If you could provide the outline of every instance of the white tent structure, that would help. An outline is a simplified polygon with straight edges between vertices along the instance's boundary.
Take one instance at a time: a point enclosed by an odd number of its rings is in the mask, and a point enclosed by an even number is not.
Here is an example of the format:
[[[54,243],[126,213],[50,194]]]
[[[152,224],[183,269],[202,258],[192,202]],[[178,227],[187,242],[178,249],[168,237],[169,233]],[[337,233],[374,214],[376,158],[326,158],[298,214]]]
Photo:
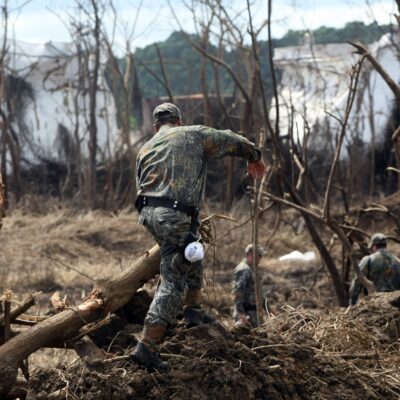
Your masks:
[[[8,100],[12,99],[11,125],[18,137],[21,148],[22,159],[34,164],[43,159],[62,162],[68,147],[70,152],[69,157],[73,157],[78,142],[83,156],[88,155],[89,125],[89,96],[87,75],[92,70],[93,54],[89,54],[86,75],[82,74],[82,55],[73,43],[59,43],[31,44],[9,40],[7,44],[6,66],[7,96]],[[96,102],[96,121],[99,158],[111,156],[117,138],[117,125],[114,99],[104,77],[105,57],[101,55]]]

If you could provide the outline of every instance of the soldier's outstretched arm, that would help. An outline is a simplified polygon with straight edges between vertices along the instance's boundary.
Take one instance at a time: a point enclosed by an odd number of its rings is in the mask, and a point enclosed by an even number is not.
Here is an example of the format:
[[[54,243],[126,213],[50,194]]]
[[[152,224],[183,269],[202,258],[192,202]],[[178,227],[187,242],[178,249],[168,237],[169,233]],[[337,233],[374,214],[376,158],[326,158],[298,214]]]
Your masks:
[[[266,172],[266,166],[261,157],[261,151],[255,147],[255,145],[246,138],[229,130],[218,130],[207,127],[202,127],[200,131],[201,131],[204,154],[207,159],[220,158],[227,156],[237,156],[246,159],[248,162],[247,171],[250,176],[256,179],[262,178]]]
[[[200,132],[202,139],[204,154],[207,159],[213,159],[222,158],[226,156],[237,156],[246,159],[247,161],[255,163],[261,159],[261,151],[255,147],[255,145],[246,138],[229,130],[219,130],[205,126],[200,128]]]

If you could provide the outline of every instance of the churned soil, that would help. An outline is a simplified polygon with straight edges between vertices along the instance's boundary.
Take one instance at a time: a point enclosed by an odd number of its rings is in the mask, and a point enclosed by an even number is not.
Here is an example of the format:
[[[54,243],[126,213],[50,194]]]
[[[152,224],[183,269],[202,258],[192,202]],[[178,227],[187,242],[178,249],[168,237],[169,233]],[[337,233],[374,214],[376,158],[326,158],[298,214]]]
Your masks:
[[[94,363],[80,361],[70,366],[57,369],[36,369],[30,380],[28,399],[66,398],[71,399],[213,399],[266,399],[270,400],[291,399],[398,399],[400,395],[400,358],[398,334],[400,330],[400,292],[386,294],[380,293],[363,300],[358,306],[348,310],[324,311],[289,307],[278,316],[272,317],[260,328],[252,330],[243,327],[229,329],[221,324],[207,325],[187,329],[179,325],[169,331],[161,349],[164,358],[169,360],[172,369],[167,373],[149,373],[123,357],[118,356]],[[121,348],[113,347],[111,351],[121,352]],[[127,355],[131,349],[125,347],[124,351]],[[132,336],[131,347],[135,340]]]

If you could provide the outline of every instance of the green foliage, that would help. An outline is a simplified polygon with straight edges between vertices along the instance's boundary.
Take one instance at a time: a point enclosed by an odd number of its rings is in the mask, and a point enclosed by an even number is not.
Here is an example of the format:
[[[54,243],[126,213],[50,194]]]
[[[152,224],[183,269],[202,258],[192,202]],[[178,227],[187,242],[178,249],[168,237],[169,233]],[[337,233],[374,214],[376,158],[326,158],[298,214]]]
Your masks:
[[[343,28],[336,29],[324,26],[312,31],[313,40],[315,44],[341,43],[358,40],[368,44],[377,40],[384,34],[390,32],[392,28],[391,25],[379,25],[376,23],[372,23],[366,26],[363,22],[356,21],[347,23]],[[290,30],[280,39],[274,40],[274,47],[280,47],[295,46],[303,44],[305,34],[310,31],[304,30],[300,30],[298,31]]]
[[[157,44],[159,48],[168,79],[170,88],[174,95],[181,95],[197,93],[201,92],[200,81],[202,59],[199,53],[194,49],[190,43],[190,39],[197,44],[200,44],[198,35],[188,35],[183,32],[175,32],[165,41]],[[157,80],[154,75],[158,76],[160,80],[164,81],[159,58],[157,54],[156,45],[149,45],[142,49],[137,49],[135,56],[138,67],[139,81],[145,97],[154,97],[165,96],[168,94],[164,85]],[[211,91],[214,84],[213,71],[210,61],[206,68],[206,81]],[[225,75],[223,77],[223,87],[226,88],[233,85]],[[209,44],[207,50],[211,53],[216,54],[216,49],[213,45]],[[150,68],[153,73],[149,73]]]
[[[201,74],[203,58],[199,53],[189,42],[192,41],[199,45],[201,39],[196,35],[190,35],[180,31],[175,31],[166,41],[157,43],[161,54],[171,90],[173,95],[187,95],[201,92]],[[359,40],[367,44],[376,41],[384,34],[390,31],[391,25],[380,26],[375,23],[366,25],[362,22],[355,21],[346,24],[343,28],[338,29],[322,26],[311,33],[315,44],[338,43]],[[167,91],[160,81],[164,81],[157,52],[156,45],[152,44],[136,50],[134,56],[137,68],[139,84],[143,96],[147,98],[154,98],[168,95]],[[242,82],[246,82],[246,70],[244,66],[244,55],[246,51],[226,48],[224,52],[224,59],[239,76]],[[273,48],[302,45],[307,30],[289,30],[282,38],[273,40]],[[266,91],[270,86],[270,74],[268,56],[268,42],[263,41],[259,43],[261,68]],[[221,92],[227,95],[232,94],[237,89],[232,78],[224,67],[218,66]],[[211,61],[206,60],[205,81],[209,92],[216,92],[213,67]],[[208,42],[207,50],[210,54],[218,55],[218,49],[212,44]],[[123,70],[124,60],[120,61]]]
[[[215,74],[212,62],[203,56],[191,45],[190,41],[200,46],[200,38],[196,35],[189,35],[183,32],[175,32],[165,41],[157,44],[161,53],[171,90],[173,95],[185,95],[202,92],[201,83],[202,63],[206,62],[205,77],[208,92],[216,92]],[[136,50],[135,57],[138,67],[139,80],[144,96],[152,98],[167,95],[167,90],[159,80],[164,81],[160,64],[155,44]],[[243,60],[243,55],[238,49],[224,50],[224,60],[244,82],[247,78]],[[224,67],[218,66],[220,86],[222,94],[232,94],[236,89],[233,79]],[[266,58],[267,50],[261,52],[261,66],[266,82],[269,76],[269,65]],[[213,44],[208,43],[206,51],[218,57],[218,50]],[[250,47],[246,53],[250,55]],[[154,75],[158,76],[157,80]]]

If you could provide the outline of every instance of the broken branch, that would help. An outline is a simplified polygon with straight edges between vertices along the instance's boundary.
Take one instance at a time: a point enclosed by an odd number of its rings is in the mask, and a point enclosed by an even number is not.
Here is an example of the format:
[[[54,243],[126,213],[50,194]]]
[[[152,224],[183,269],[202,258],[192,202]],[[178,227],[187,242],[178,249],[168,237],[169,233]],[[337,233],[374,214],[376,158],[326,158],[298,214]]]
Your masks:
[[[371,63],[373,67],[384,80],[392,91],[398,101],[400,101],[400,88],[387,72],[382,66],[370,52],[366,46],[360,42],[350,42],[349,43],[356,48],[356,52],[354,52],[363,56]]]
[[[15,381],[18,367],[22,361],[35,351],[57,340],[65,341],[74,336],[81,327],[102,317],[108,312],[112,312],[118,309],[128,302],[137,289],[150,279],[154,277],[159,270],[160,256],[159,247],[155,246],[142,256],[129,268],[113,278],[100,280],[96,284],[89,298],[77,307],[69,308],[39,323],[6,342],[0,349],[0,393],[9,391]]]
[[[10,319],[11,323],[14,320],[26,311],[35,304],[35,297],[39,294],[37,293],[28,296],[21,304],[14,308],[10,311]],[[4,324],[4,316],[0,316],[0,326]]]

